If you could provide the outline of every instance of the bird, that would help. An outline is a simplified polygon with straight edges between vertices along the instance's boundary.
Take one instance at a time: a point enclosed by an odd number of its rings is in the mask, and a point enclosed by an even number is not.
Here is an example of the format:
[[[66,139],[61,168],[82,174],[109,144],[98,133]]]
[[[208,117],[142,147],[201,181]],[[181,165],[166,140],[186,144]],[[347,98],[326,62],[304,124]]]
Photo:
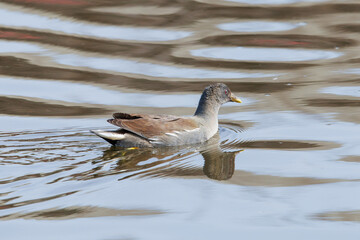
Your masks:
[[[228,86],[222,83],[210,84],[205,88],[201,96],[196,110],[193,116],[185,117],[170,115],[142,114],[114,113],[112,119],[106,120],[110,123],[120,128],[116,131],[90,130],[93,133],[115,146],[125,148],[147,148],[168,147],[188,145],[205,142],[214,136],[218,131],[218,112],[221,106],[228,102],[234,102],[241,103],[241,100],[234,95],[230,90]]]

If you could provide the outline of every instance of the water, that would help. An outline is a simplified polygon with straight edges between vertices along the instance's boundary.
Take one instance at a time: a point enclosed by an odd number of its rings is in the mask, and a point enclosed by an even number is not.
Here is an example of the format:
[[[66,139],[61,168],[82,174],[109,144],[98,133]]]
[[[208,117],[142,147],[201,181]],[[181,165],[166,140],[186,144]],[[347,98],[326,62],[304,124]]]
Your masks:
[[[358,239],[360,215],[360,149],[359,28],[360,4],[354,0],[281,0],[267,1],[229,0],[161,1],[138,2],[64,0],[16,0],[0,2],[0,226],[2,239],[108,239],[338,239]],[[115,112],[192,115],[203,88],[212,82],[224,82],[243,100],[242,104],[228,103],[221,108],[219,134],[206,143],[183,148],[132,150],[117,149],[90,133],[91,129],[115,129],[105,121]]]

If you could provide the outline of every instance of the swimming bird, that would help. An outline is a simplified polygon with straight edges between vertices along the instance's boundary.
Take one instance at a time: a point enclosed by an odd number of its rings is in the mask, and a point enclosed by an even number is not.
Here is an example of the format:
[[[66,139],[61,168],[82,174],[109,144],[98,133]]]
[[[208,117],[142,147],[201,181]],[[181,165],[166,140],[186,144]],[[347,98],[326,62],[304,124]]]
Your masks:
[[[117,146],[127,148],[160,147],[179,146],[205,142],[215,135],[218,130],[218,112],[222,104],[229,102],[234,102],[241,103],[241,100],[236,97],[224,83],[216,83],[205,88],[201,96],[196,110],[194,115],[190,117],[185,117],[169,115],[136,114],[120,113],[114,113],[113,118],[108,120],[108,122],[120,128],[115,131],[91,130],[91,132],[102,138],[111,144]]]

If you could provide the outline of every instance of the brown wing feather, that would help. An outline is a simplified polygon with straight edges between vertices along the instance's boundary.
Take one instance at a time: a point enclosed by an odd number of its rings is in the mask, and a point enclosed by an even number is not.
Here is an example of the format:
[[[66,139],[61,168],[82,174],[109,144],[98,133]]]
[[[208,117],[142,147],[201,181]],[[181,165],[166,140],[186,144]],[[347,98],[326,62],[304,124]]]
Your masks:
[[[109,119],[108,122],[114,125],[118,126],[145,138],[151,138],[176,131],[192,130],[198,127],[198,125],[193,119],[187,118],[182,118],[177,116],[167,115],[157,115],[135,114],[117,113],[113,115],[115,119]]]
[[[120,113],[114,113],[113,116],[114,119],[134,119],[141,118],[142,116],[138,114],[134,114]]]

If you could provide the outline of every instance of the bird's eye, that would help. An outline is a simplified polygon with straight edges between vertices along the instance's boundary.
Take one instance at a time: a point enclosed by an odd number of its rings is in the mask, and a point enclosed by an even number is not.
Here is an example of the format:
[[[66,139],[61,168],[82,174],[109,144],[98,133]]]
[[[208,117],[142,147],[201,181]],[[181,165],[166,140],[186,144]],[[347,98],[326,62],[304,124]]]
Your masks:
[[[226,95],[228,94],[228,90],[226,88],[224,91]]]

